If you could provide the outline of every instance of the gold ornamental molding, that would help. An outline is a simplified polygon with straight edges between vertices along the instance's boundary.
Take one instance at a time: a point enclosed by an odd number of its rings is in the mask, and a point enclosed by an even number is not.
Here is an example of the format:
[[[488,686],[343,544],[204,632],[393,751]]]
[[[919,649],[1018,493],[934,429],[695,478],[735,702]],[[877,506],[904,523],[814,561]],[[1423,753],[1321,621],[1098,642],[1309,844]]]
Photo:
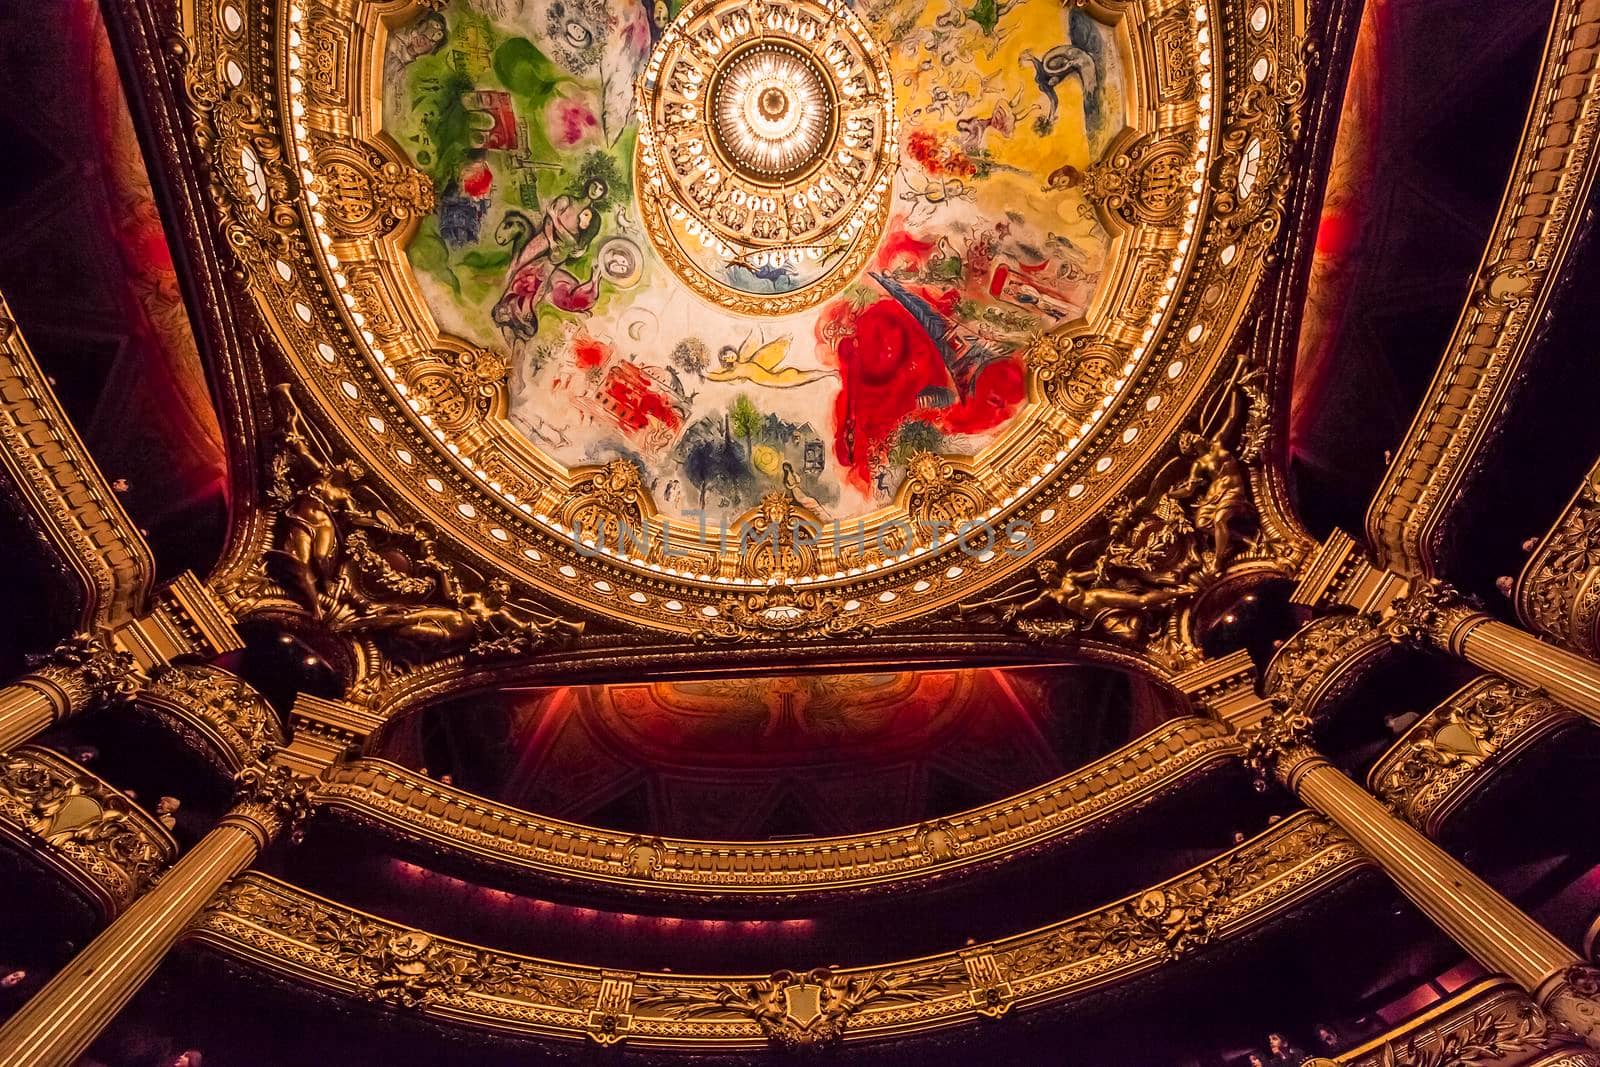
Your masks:
[[[1434,837],[1457,809],[1520,754],[1580,722],[1580,717],[1544,696],[1500,678],[1485,676],[1468,683],[1415,723],[1371,768],[1367,781],[1372,792],[1424,833]]]
[[[1519,987],[1497,976],[1476,982],[1422,1013],[1354,1049],[1331,1058],[1306,1060],[1307,1067],[1600,1067],[1600,1056],[1541,1011]]]
[[[0,456],[11,493],[33,530],[76,577],[80,585],[73,598],[80,606],[80,624],[87,628],[119,625],[143,611],[154,580],[155,565],[148,546],[108,485],[60,405],[24,339],[5,301],[0,295]]]
[[[1600,651],[1600,539],[1600,466],[1593,467],[1555,525],[1536,547],[1516,582],[1514,597],[1518,618],[1532,629],[1593,659]]]
[[[276,712],[252,686],[222,668],[206,665],[178,665],[159,672],[137,695],[137,708],[157,720],[200,757],[230,777],[284,745],[287,739]]]
[[[1433,575],[1445,526],[1483,449],[1507,418],[1507,403],[1535,341],[1537,324],[1566,270],[1566,257],[1579,230],[1600,162],[1594,150],[1600,122],[1599,12],[1580,0],[1558,2],[1516,160],[1474,285],[1429,390],[1366,515],[1367,534],[1382,566],[1405,575]]]
[[[1029,933],[952,952],[878,967],[787,969],[769,975],[719,976],[599,970],[509,954],[406,928],[344,907],[267,876],[249,872],[227,887],[186,938],[305,984],[467,1026],[505,1032],[704,1052],[878,1040],[991,1018],[1067,1000],[1173,963],[1244,933],[1363,868],[1367,862],[1353,845],[1316,816],[1301,812],[1210,862],[1107,906]]]
[[[1242,751],[1228,725],[1200,718],[1177,718],[1100,760],[1038,787],[985,806],[913,825],[861,834],[784,843],[690,840],[625,834],[561,821],[514,809],[437,782],[387,761],[367,758],[331,767],[313,798],[318,805],[343,810],[358,821],[379,823],[408,840],[420,840],[475,858],[488,865],[541,875],[603,882],[633,891],[732,894],[757,894],[843,891],[928,877],[995,861],[1071,837],[1183,780],[1238,757]]]
[[[96,903],[104,915],[113,916],[133,901],[177,856],[177,843],[163,826],[127,797],[78,764],[50,750],[27,745],[0,757],[0,832]]]
[[[383,126],[376,100],[390,32],[418,10],[405,3],[203,0],[183,8],[184,87],[218,229],[277,348],[271,380],[295,383],[280,401],[271,503],[279,514],[272,540],[220,581],[236,611],[337,632],[353,699],[365,702],[421,663],[539,654],[587,626],[746,646],[861,637],[928,619],[948,628],[983,626],[1044,641],[1100,637],[1136,647],[1159,636],[1162,663],[1193,666],[1194,642],[1172,618],[1244,571],[1287,573],[1302,548],[1272,534],[1293,525],[1256,515],[1255,483],[1272,417],[1265,382],[1282,369],[1250,367],[1236,357],[1252,299],[1272,257],[1288,192],[1306,179],[1298,153],[1317,47],[1302,6],[1287,0],[1211,0],[1096,4],[1131,72],[1129,122],[1090,169],[1051,178],[1081,184],[1114,241],[1105,282],[1082,319],[1030,341],[1026,413],[975,458],[919,457],[895,501],[867,515],[864,546],[830,533],[812,546],[784,534],[766,556],[705,548],[671,559],[595,536],[633,519],[682,547],[699,533],[663,512],[634,471],[558,465],[506,421],[508,359],[448,336],[425,303],[403,250],[417,219],[436,205]],[[910,514],[1032,530],[1032,541],[968,552],[955,534],[924,534],[905,520]],[[793,531],[816,509],[792,492],[772,494],[740,518],[744,529]],[[991,602],[999,592],[1044,599],[1030,612],[962,617],[957,606]],[[1148,622],[1131,619],[1141,605],[1164,609]]]
[[[1297,711],[1315,718],[1324,718],[1344,695],[1393,651],[1393,641],[1383,630],[1376,615],[1340,613],[1313,619],[1281,644],[1268,664],[1264,676],[1263,693],[1293,705]]]

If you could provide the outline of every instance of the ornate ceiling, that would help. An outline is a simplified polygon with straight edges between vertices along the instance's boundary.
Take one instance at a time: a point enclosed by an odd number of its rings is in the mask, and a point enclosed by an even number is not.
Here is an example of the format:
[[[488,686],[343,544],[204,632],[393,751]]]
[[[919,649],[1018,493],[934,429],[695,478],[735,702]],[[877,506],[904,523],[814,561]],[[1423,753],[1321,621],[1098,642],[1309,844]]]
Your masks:
[[[1348,6],[1271,0],[860,0],[107,0],[230,454],[229,538],[216,569],[167,582],[0,304],[0,461],[84,591],[84,628],[0,696],[0,833],[111,923],[0,1032],[0,1062],[25,1040],[71,1063],[167,954],[326,1008],[363,1055],[419,1034],[473,1042],[487,1060],[586,1058],[590,1044],[721,1054],[843,1043],[883,1060],[1009,1045],[1037,1063],[1041,1036],[1085,1034],[1084,1061],[1235,1064],[1250,1057],[1235,1013],[1396,1004],[1469,954],[1599,1049],[1597,973],[1572,949],[1570,889],[1595,880],[1594,851],[1540,821],[1479,823],[1512,778],[1582,811],[1583,775],[1540,775],[1588,759],[1579,716],[1600,719],[1595,666],[1492,617],[1451,585],[1371,564],[1351,536],[1306,534],[1284,500],[1289,377],[1354,27]],[[1446,362],[1393,473],[1478,472],[1503,418],[1453,387],[1477,366],[1513,385],[1527,321],[1560,289],[1592,176],[1594,0],[1559,3],[1511,187],[1463,327],[1476,364]],[[1568,544],[1593,500],[1586,489],[1528,564],[1521,605],[1530,626],[1583,650],[1590,620],[1568,604],[1591,576]],[[1282,991],[1269,961],[1290,940],[1324,965]],[[1092,1033],[1112,1005],[1145,1021],[1127,1051]],[[1445,528],[1434,501],[1405,516],[1389,494],[1385,531]],[[1422,1020],[1443,1048],[1476,992]],[[1394,1061],[1402,1035],[1317,1063]],[[249,1053],[258,1061],[299,1062],[271,1037]],[[1519,838],[1504,855],[1474,851],[1497,835]],[[1454,943],[1409,930],[1422,915]]]
[[[288,4],[257,6],[222,0],[193,8],[185,86],[223,226],[277,350],[264,368],[270,403],[255,408],[273,455],[263,523],[240,517],[224,585],[236,610],[313,628],[358,698],[444,656],[503,657],[616,632],[749,645],[944,629],[1106,643],[1169,672],[1197,661],[1204,623],[1261,576],[1286,573],[1305,541],[1277,512],[1271,416],[1282,368],[1249,315],[1291,198],[1312,176],[1296,159],[1307,102],[1305,16],[1289,3],[1058,5],[1038,0],[964,10],[880,2],[845,14],[823,5],[645,7],[634,3]],[[829,100],[809,126],[784,109]]]

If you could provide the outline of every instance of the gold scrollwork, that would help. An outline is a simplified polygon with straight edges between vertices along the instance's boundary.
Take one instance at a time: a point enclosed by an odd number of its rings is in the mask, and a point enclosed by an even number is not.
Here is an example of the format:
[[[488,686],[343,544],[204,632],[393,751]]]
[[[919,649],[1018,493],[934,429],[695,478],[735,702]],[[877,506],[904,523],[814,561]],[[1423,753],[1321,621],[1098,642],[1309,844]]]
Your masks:
[[[176,857],[176,844],[155,820],[103,781],[76,764],[48,750],[28,746],[0,757],[0,820],[49,846],[48,858],[96,896],[113,912],[134,900],[157,872],[165,868]]]
[[[394,157],[383,147],[365,142],[330,143],[319,148],[315,157],[316,190],[324,215],[337,233],[348,238],[381,237],[412,220],[429,214],[434,208],[434,191],[430,178]]]

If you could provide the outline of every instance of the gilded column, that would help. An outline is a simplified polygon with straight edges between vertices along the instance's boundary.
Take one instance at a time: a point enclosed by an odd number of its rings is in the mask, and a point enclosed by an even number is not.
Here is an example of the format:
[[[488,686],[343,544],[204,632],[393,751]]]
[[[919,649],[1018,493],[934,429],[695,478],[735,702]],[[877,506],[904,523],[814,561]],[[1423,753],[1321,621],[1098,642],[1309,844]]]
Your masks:
[[[1490,672],[1540,690],[1567,707],[1600,723],[1600,664],[1553,645],[1472,607],[1455,589],[1434,579],[1423,579],[1392,605],[1382,624],[1393,640],[1406,644],[1434,646],[1461,657]]]
[[[307,807],[302,780],[284,768],[256,765],[238,775],[239,800],[209,833],[180,859],[155,885],[88,945],[0,1029],[0,1067],[70,1067],[155,970],[180,935],[222,885],[245,869],[278,834],[302,815]]]
[[[61,642],[53,651],[40,658],[30,671],[16,682],[0,691],[0,752],[12,750],[60,719],[114,700],[130,698],[137,690],[143,677],[133,656],[116,648],[107,637],[78,633]]]
[[[1425,836],[1396,816],[1310,746],[1310,719],[1294,711],[1276,710],[1245,735],[1247,758],[1261,773],[1269,773],[1310,807],[1328,818],[1375,860],[1408,898],[1450,937],[1488,969],[1507,975],[1529,992],[1541,1007],[1593,1047],[1600,1048],[1600,970],[1587,965],[1579,956]]]

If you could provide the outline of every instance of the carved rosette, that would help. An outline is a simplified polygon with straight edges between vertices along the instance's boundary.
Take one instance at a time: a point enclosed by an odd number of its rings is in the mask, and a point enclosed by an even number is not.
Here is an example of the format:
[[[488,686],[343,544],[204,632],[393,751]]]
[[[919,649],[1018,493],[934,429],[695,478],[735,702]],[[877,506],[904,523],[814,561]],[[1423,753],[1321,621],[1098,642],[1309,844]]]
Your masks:
[[[1483,612],[1453,587],[1437,579],[1424,578],[1417,580],[1407,594],[1396,600],[1383,615],[1381,625],[1384,632],[1394,643],[1416,648],[1433,647],[1449,651],[1454,650],[1454,639],[1464,625]]]
[[[44,683],[65,700],[66,706],[58,711],[63,715],[82,710],[90,710],[129,699],[138,691],[144,679],[133,656],[119,648],[105,635],[78,633],[63,639],[51,652],[29,659],[30,671],[22,682]]]
[[[0,758],[0,831],[25,840],[38,858],[58,870],[98,900],[107,913],[119,911],[138,896],[156,873],[167,867],[176,856],[176,845],[168,833],[149,815],[102,780],[75,763],[49,750],[27,746]]]

